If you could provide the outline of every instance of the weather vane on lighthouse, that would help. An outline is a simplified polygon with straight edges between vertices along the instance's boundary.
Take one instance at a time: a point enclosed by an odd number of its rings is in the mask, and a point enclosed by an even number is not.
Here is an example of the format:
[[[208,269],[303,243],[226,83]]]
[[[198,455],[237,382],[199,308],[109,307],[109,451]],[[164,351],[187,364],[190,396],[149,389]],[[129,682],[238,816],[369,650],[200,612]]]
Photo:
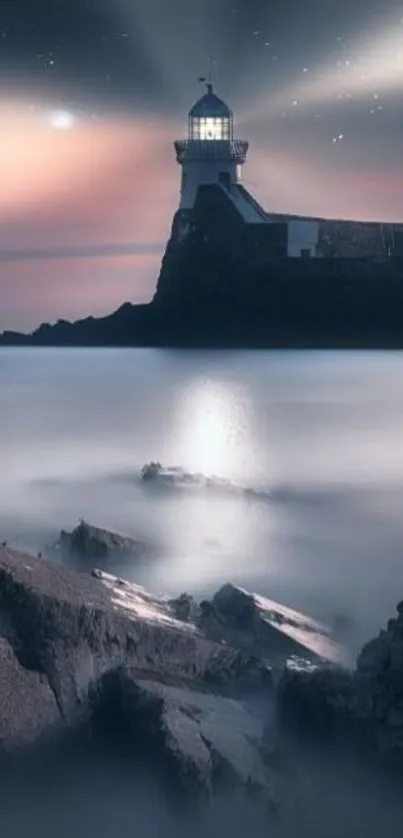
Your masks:
[[[209,69],[207,75],[203,75],[198,78],[199,83],[205,83],[207,87],[207,91],[213,92],[213,87],[215,79],[214,78],[214,66],[216,62],[210,55],[209,60]]]

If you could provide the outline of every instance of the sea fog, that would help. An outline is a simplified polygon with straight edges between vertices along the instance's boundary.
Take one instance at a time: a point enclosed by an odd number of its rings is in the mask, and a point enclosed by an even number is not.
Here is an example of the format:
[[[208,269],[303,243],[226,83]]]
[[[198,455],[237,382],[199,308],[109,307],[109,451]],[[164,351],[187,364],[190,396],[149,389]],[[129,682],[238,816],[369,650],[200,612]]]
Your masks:
[[[242,838],[246,834],[252,838],[362,838],[378,838],[400,834],[403,810],[400,789],[369,773],[361,763],[341,763],[322,755],[289,754],[296,764],[289,769],[289,785],[283,791],[284,799],[277,816],[268,816],[255,799],[246,802],[239,794],[223,793],[210,803],[185,807],[172,803],[166,788],[155,776],[155,772],[133,765],[133,756],[119,755],[108,750],[85,755],[59,754],[59,760],[45,761],[33,771],[32,765],[25,773],[2,777],[0,800],[2,810],[2,836],[8,838],[55,838],[86,838],[93,835],[103,838],[134,836],[138,838],[210,838]]]
[[[107,568],[158,592],[208,594],[229,580],[331,622],[343,617],[350,625],[350,641],[356,648],[391,616],[399,599],[403,599],[403,354],[388,352],[196,352],[161,350],[11,349],[0,352],[0,538],[11,545],[37,552],[56,539],[60,530],[74,528],[80,519],[146,541],[151,552],[144,560]],[[228,479],[239,485],[262,490],[260,499],[172,489],[155,493],[139,482],[141,465],[150,460]]]

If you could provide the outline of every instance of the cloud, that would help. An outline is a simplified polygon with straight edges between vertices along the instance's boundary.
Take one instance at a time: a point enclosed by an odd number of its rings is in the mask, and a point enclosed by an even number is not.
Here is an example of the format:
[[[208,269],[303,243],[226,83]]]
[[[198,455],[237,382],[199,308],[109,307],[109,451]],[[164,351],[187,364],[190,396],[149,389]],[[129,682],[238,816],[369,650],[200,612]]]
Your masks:
[[[66,259],[89,258],[105,256],[146,255],[160,254],[164,246],[160,243],[149,243],[145,244],[139,243],[108,243],[106,244],[92,245],[62,248],[62,247],[39,249],[26,249],[6,250],[0,251],[0,262],[17,262],[22,261]]]

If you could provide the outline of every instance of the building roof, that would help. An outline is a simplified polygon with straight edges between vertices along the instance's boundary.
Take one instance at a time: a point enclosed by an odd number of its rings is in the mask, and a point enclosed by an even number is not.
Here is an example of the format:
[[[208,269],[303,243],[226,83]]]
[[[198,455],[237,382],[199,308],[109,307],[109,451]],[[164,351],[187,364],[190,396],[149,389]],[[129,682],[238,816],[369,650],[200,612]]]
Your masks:
[[[233,114],[229,107],[213,92],[213,86],[208,83],[207,88],[208,92],[199,100],[195,104],[190,110],[189,115],[192,118],[204,118],[208,117],[219,118],[232,118]]]

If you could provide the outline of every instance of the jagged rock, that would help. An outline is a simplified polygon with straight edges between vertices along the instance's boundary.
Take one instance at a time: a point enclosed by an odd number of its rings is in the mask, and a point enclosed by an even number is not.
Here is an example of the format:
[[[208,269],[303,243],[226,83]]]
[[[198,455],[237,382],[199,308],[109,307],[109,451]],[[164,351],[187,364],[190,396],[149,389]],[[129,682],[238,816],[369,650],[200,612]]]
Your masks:
[[[156,480],[160,475],[163,467],[161,463],[152,461],[149,463],[144,465],[141,470],[140,474],[142,482],[147,482]]]
[[[45,735],[56,731],[60,728],[61,718],[60,709],[54,693],[47,678],[44,673],[32,670],[27,666],[22,665],[15,650],[6,637],[0,636],[0,751],[11,752],[23,745],[35,743]]]
[[[268,501],[274,499],[275,495],[262,489],[240,485],[230,480],[213,475],[207,475],[202,473],[190,472],[178,466],[165,467],[160,462],[152,461],[143,466],[140,472],[140,481],[145,484],[150,484],[156,488],[191,490],[201,491],[219,495],[230,495],[240,498],[253,500]]]
[[[347,728],[350,724],[354,699],[354,674],[342,670],[310,668],[308,669],[292,667],[286,669],[277,688],[278,719],[284,729],[298,736],[302,741],[307,738],[313,742],[335,740],[338,735],[347,733]]]
[[[171,781],[173,788],[198,796],[208,797],[219,791],[236,791],[247,795],[253,792],[272,812],[275,806],[273,769],[270,760],[273,751],[262,740],[262,720],[239,701],[197,689],[141,679],[135,671],[125,668],[114,674],[114,683],[109,683],[106,692],[115,696],[116,708],[123,720],[126,741],[132,739],[135,749],[152,757],[154,763]]]
[[[189,472],[179,466],[164,467],[160,462],[151,461],[150,463],[144,465],[140,473],[140,478],[143,483],[150,483],[162,487],[206,489],[214,490],[224,492],[231,492],[242,493],[242,488],[228,480],[211,475],[205,475],[201,473]]]
[[[96,575],[110,592],[112,601],[118,608],[136,618],[157,626],[164,626],[195,639],[194,650],[198,655],[193,662],[184,658],[181,662],[182,674],[185,673],[184,665],[190,668],[185,671],[195,680],[201,680],[213,687],[228,691],[233,688],[249,693],[272,685],[271,667],[256,655],[237,646],[232,646],[207,638],[195,621],[178,619],[172,608],[172,598],[154,596],[141,587],[99,570],[95,570]],[[199,660],[201,651],[205,648],[203,640],[208,642],[211,653],[207,662]]]
[[[0,756],[5,753],[71,731],[91,728],[93,694],[102,693],[105,675],[130,669],[130,678],[167,687],[181,687],[182,708],[187,694],[191,705],[193,692],[203,692],[241,699],[257,692],[268,697],[272,694],[271,672],[267,665],[254,657],[206,639],[194,626],[173,619],[168,600],[152,597],[139,587],[99,571],[92,576],[0,547],[0,661],[2,677],[0,681]],[[189,736],[196,736],[195,729],[189,727]],[[186,746],[191,750],[193,745],[190,739]]]
[[[278,693],[280,716],[286,729],[311,737],[319,733],[321,739],[342,740],[351,744],[356,742],[398,764],[403,768],[403,610],[399,604],[396,618],[389,620],[387,629],[365,645],[358,657],[356,670],[351,673],[328,669],[306,672],[285,670]]]
[[[384,631],[363,649],[354,672],[331,666],[323,667],[317,645],[328,638],[314,621],[277,604],[227,584],[200,608],[199,618],[177,619],[170,598],[153,596],[140,587],[97,569],[92,576],[0,547],[0,757],[5,758],[11,752],[26,753],[25,747],[75,732],[97,736],[109,723],[117,724],[133,759],[152,758],[153,765],[183,793],[211,797],[223,785],[236,790],[236,796],[253,794],[271,811],[287,799],[287,769],[270,737],[270,721],[280,720],[282,730],[309,741],[309,751],[314,742],[338,747],[342,743],[368,743],[369,751],[386,754],[403,767],[403,691],[402,674],[403,617],[402,608]],[[273,655],[273,631],[310,647],[306,637],[312,637],[315,660],[302,670],[289,664],[277,688],[277,708],[271,720],[275,685],[267,659],[269,647]],[[184,594],[178,600],[188,613],[194,603]],[[250,651],[260,645],[266,652],[260,657]],[[212,637],[221,632],[219,643]]]
[[[193,596],[186,593],[182,593],[176,598],[170,599],[169,604],[172,612],[177,619],[184,622],[191,621],[198,621],[200,614],[200,609]]]
[[[132,539],[91,525],[82,520],[70,534],[62,529],[59,540],[53,548],[53,552],[58,552],[65,556],[71,556],[80,560],[93,562],[101,560],[105,561],[129,556],[139,558],[146,552],[146,544]]]
[[[329,630],[326,626],[304,615],[267,598],[252,594],[234,585],[226,584],[218,591],[210,602],[206,601],[201,603],[201,612],[197,622],[198,627],[209,637],[219,642],[225,641],[233,646],[270,660],[272,664],[276,662],[284,663],[286,657],[297,656],[311,661],[322,662],[327,661],[341,665],[348,663],[346,652],[341,645],[332,640]]]

